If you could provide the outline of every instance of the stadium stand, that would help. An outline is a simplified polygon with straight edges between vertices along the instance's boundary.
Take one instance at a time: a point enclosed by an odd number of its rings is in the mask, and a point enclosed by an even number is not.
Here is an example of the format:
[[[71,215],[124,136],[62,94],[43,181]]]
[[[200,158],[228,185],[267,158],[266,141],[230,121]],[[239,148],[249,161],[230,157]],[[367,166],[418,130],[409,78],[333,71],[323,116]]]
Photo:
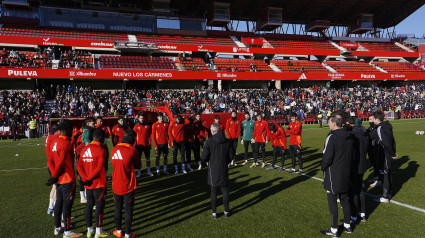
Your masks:
[[[187,59],[180,58],[179,61],[183,67],[184,70],[189,71],[189,70],[196,71],[208,71],[208,68],[202,58],[185,58]]]
[[[234,71],[251,72],[270,71],[274,71],[262,60],[257,60],[259,59],[254,60],[242,59],[231,59],[218,58],[214,59],[214,61],[215,66],[216,64],[216,69],[219,71]]]
[[[359,43],[368,50],[371,51],[381,51],[400,52],[405,52],[407,51],[403,49],[396,45],[392,43],[378,43],[364,42]]]
[[[164,57],[159,57],[137,56],[102,56],[99,58],[100,62],[100,67],[106,69],[115,69],[119,68],[136,69],[154,69],[173,70],[177,70],[175,63],[171,59]]]
[[[322,49],[334,50],[336,49],[333,45],[326,41],[321,39],[318,39],[310,35],[303,36],[299,35],[287,35],[271,34],[267,34],[266,33],[265,38],[274,48],[294,48],[313,49],[317,49],[315,48]]]
[[[0,35],[11,35],[33,37],[50,37],[70,39],[84,39],[91,40],[95,39],[99,40],[124,41],[128,41],[128,34],[122,33],[113,32],[109,32],[104,30],[89,30],[91,31],[67,28],[47,27],[41,27],[18,25],[3,25],[0,31]]]
[[[413,73],[418,72],[420,73],[425,71],[416,65],[408,62],[374,62],[371,64],[373,64],[382,68],[386,71],[390,73],[400,72],[401,73]]]
[[[276,65],[282,72],[330,72],[326,68],[321,65],[318,61],[298,60],[275,60],[271,62]]]
[[[324,63],[328,65],[334,69],[338,72],[351,72],[372,73],[376,73],[380,71],[372,65],[369,64],[365,62],[359,61],[360,62],[354,61],[325,61]]]
[[[209,45],[224,46],[228,46],[232,47],[237,46],[234,41],[230,38],[220,37],[213,37],[191,36],[168,35],[159,35],[141,34],[137,34],[136,36],[139,42],[156,43],[179,44],[194,44]]]

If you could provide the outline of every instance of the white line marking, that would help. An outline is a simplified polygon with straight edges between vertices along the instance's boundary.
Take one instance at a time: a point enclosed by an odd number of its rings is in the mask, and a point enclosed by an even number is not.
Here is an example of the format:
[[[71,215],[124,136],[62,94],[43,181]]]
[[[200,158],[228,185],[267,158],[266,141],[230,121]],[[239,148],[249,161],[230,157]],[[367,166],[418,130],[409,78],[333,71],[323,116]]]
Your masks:
[[[30,168],[18,169],[4,170],[0,170],[0,172],[10,172],[19,171],[34,170],[45,169],[48,167],[44,167],[42,168]]]

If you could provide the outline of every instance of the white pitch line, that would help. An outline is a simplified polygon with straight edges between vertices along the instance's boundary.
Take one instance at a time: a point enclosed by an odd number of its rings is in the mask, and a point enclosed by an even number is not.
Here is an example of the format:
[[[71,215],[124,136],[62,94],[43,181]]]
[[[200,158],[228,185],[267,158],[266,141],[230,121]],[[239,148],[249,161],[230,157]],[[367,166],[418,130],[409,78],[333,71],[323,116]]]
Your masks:
[[[425,213],[425,209],[420,208],[407,204],[402,203],[391,199],[390,202],[391,203],[404,207],[414,210],[424,213]],[[303,177],[304,176],[323,182],[323,179],[316,177],[303,173]],[[380,198],[379,196],[369,193],[365,192],[365,196],[366,195],[373,198]],[[267,162],[266,162],[266,164],[271,164]]]
[[[42,168],[30,168],[18,169],[4,170],[0,170],[0,172],[10,172],[19,171],[34,170],[45,169],[48,167],[44,167]]]

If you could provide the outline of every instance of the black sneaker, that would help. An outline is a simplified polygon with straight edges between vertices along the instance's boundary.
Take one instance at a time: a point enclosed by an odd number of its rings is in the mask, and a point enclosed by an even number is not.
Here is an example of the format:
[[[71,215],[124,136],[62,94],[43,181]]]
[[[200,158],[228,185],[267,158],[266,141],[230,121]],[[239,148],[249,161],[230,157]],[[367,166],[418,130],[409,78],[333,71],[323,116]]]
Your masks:
[[[303,176],[303,174],[302,170],[299,170],[299,172],[297,174],[301,176],[302,174]]]
[[[212,213],[211,216],[212,218],[216,219],[217,218],[217,214],[216,213]]]
[[[230,212],[224,212],[224,217],[226,218],[230,217]]]
[[[347,228],[344,226],[344,231],[349,234],[353,233],[352,232],[352,231],[351,227]]]
[[[331,229],[327,230],[324,230],[320,231],[320,233],[326,236],[333,237],[338,237],[338,233],[337,232],[335,233],[331,231]]]

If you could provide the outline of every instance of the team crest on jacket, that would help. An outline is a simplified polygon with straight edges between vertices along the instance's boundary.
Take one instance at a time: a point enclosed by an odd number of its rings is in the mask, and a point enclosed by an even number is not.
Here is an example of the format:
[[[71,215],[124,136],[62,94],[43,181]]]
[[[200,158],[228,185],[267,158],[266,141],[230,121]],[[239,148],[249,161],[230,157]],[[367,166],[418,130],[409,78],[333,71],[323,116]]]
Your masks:
[[[148,126],[145,126],[145,128],[148,128]]]
[[[159,125],[156,127],[159,128],[161,126]]]

